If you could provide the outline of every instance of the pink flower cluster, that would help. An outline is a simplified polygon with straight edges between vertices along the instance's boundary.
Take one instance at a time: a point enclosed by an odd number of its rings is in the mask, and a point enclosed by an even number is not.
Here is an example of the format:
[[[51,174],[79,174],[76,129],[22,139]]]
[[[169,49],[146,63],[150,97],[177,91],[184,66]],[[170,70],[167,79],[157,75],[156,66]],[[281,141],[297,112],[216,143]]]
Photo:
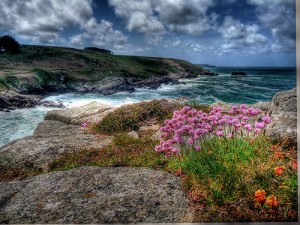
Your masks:
[[[154,149],[158,152],[163,152],[168,158],[172,155],[178,155],[183,149],[192,147],[197,151],[201,151],[201,143],[215,136],[225,138],[244,137],[259,134],[266,126],[272,122],[271,118],[267,114],[262,117],[262,110],[247,106],[243,104],[239,106],[235,105],[227,112],[223,112],[222,107],[213,107],[211,111],[207,113],[186,106],[179,110],[173,112],[173,117],[170,119],[165,121],[164,125],[160,129],[164,140]]]

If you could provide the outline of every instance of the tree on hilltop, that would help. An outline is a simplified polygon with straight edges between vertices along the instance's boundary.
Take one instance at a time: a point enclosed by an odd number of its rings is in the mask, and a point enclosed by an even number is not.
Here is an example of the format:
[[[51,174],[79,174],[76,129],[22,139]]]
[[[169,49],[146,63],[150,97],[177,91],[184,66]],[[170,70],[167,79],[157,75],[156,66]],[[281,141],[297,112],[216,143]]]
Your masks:
[[[20,44],[12,37],[8,35],[4,35],[6,36],[1,36],[0,39],[0,50],[3,50],[10,53],[16,53],[20,52]]]

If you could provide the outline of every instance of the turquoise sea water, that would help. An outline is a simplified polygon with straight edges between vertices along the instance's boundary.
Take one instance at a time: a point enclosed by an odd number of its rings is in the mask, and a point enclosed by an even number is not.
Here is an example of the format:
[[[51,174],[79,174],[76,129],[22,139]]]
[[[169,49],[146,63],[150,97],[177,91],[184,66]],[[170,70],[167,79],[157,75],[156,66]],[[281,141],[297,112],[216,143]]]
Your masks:
[[[213,68],[206,68],[211,71],[219,73],[219,76],[203,76],[190,80],[181,80],[181,83],[177,85],[163,85],[156,90],[140,89],[133,93],[122,92],[107,96],[98,94],[69,94],[50,96],[44,100],[61,101],[68,107],[84,105],[92,101],[96,101],[117,106],[125,104],[147,100],[162,98],[175,98],[184,96],[196,99],[203,103],[212,103],[218,101],[237,103],[246,103],[251,104],[260,101],[271,101],[273,95],[277,92],[291,89],[296,87],[296,68],[260,68],[217,67]],[[32,134],[38,123],[42,121],[45,114],[49,109],[41,107],[29,109],[16,110],[9,113],[4,112],[0,112],[0,146],[5,144],[12,140]],[[244,71],[249,75],[243,76],[231,76],[231,71]]]

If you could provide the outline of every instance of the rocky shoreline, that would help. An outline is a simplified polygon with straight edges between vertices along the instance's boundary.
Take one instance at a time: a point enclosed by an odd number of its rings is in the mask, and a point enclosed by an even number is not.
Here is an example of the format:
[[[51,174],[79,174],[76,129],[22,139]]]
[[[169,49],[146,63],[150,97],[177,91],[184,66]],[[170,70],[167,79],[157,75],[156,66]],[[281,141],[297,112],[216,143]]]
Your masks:
[[[13,141],[0,148],[0,165],[4,168],[38,168],[46,174],[31,177],[20,181],[0,182],[0,223],[109,223],[158,222],[188,222],[192,221],[191,213],[188,209],[190,201],[183,190],[180,179],[171,174],[162,171],[144,168],[118,167],[81,167],[64,171],[47,173],[50,163],[65,153],[74,153],[83,149],[94,149],[109,144],[111,140],[111,136],[101,136],[85,132],[81,125],[85,120],[96,118],[100,120],[115,108],[108,105],[93,102],[85,106],[66,109],[48,111],[44,121],[39,124],[33,135]],[[267,135],[276,140],[288,139],[291,143],[296,144],[297,124],[297,104],[296,88],[289,91],[276,93],[271,102],[258,103],[253,106],[270,113],[273,121],[267,128]],[[215,105],[230,106],[224,103],[215,103]]]
[[[32,108],[38,106],[43,106],[51,108],[64,108],[64,106],[61,102],[55,103],[57,102],[47,101],[43,101],[41,100],[45,97],[42,95],[28,95],[20,94],[14,91],[2,91],[4,92],[0,92],[0,111],[9,112],[12,110],[26,108]]]
[[[40,105],[48,107],[64,108],[65,107],[60,103],[40,101],[46,96],[55,94],[80,93],[96,93],[101,94],[108,95],[123,91],[130,92],[134,92],[138,88],[144,88],[155,89],[159,88],[163,84],[179,84],[179,79],[191,79],[195,78],[200,75],[208,75],[215,74],[205,70],[204,72],[194,73],[190,73],[185,71],[181,71],[176,73],[170,73],[166,75],[160,76],[152,76],[146,79],[141,78],[133,76],[112,77],[106,78],[100,81],[94,82],[77,82],[76,85],[68,85],[57,90],[52,88],[46,87],[39,87],[38,89],[22,90],[8,90],[0,92],[0,111],[8,111],[20,108],[29,108],[34,107]]]

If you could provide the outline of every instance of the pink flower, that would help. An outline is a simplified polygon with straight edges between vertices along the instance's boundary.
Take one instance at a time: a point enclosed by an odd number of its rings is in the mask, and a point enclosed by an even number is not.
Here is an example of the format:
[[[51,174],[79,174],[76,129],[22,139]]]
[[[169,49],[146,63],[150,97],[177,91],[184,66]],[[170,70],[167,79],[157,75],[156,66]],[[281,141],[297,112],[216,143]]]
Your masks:
[[[256,122],[254,126],[256,128],[263,129],[265,127],[265,123],[263,122]]]
[[[218,131],[217,130],[216,135],[220,137],[223,136],[223,131]]]
[[[269,124],[273,122],[272,121],[270,117],[268,116],[270,115],[267,115],[263,117],[262,120],[265,124]]]
[[[195,146],[195,149],[196,151],[200,151],[201,150],[201,146]]]
[[[232,132],[231,134],[230,132],[227,136],[227,138],[232,138],[233,136]]]
[[[252,125],[251,124],[247,124],[243,127],[246,128],[248,131],[252,131]]]
[[[195,141],[191,136],[189,139],[188,137],[188,143],[189,145],[193,145]]]

